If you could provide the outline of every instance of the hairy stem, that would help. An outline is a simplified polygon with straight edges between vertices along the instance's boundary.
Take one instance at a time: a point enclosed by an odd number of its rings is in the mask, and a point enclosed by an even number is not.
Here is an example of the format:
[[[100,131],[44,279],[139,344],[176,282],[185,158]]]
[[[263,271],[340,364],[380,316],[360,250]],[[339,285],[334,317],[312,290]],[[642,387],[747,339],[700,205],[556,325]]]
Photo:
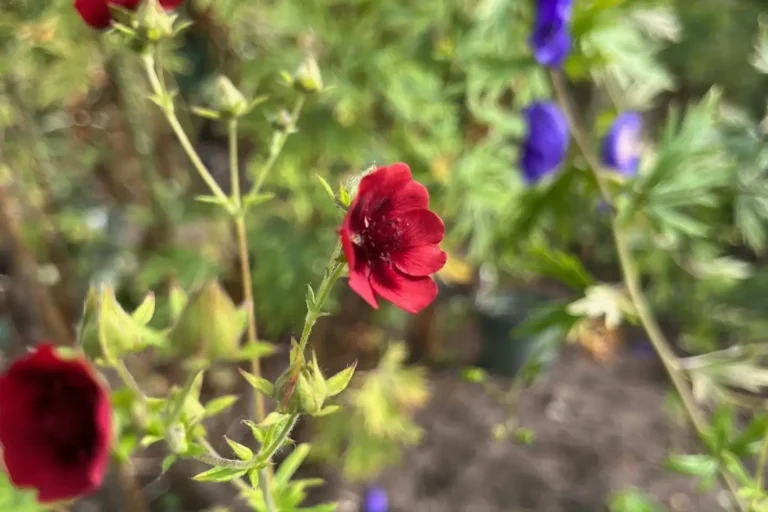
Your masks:
[[[157,73],[154,61],[154,57],[150,54],[146,54],[143,58],[145,68],[151,87],[156,99],[179,142],[196,171],[206,184],[213,195],[225,205],[229,205],[229,199],[217,183],[197,153],[192,143],[183,128],[175,112],[172,99],[163,88]]]
[[[254,196],[258,195],[269,173],[274,166],[286,142],[289,135],[295,130],[297,121],[303,107],[305,100],[305,95],[300,95],[297,99],[292,110],[290,125],[282,131],[275,134],[273,142],[270,148],[270,153],[268,159],[260,169],[253,187],[250,194]]]
[[[338,261],[341,250],[341,244],[337,243],[329,261],[322,281],[315,296],[315,301],[308,309],[299,344],[302,354],[306,348],[311,332],[317,320],[322,315],[322,308],[329,294],[335,283],[341,275],[345,266]]]
[[[611,226],[624,282],[642,325],[669,376],[676,391],[680,397],[687,414],[700,436],[708,430],[708,422],[704,414],[699,408],[678,364],[678,359],[660,327],[642,290],[638,268],[630,250],[625,230],[615,216]],[[601,172],[600,162],[590,144],[585,131],[578,121],[568,93],[563,75],[557,71],[552,71],[550,75],[555,95],[568,120],[572,135],[583,156],[594,175],[603,198],[608,204],[613,204],[613,198],[607,183]],[[721,474],[734,499],[740,510],[746,512],[746,506],[739,497],[737,484],[733,477],[723,468]]]

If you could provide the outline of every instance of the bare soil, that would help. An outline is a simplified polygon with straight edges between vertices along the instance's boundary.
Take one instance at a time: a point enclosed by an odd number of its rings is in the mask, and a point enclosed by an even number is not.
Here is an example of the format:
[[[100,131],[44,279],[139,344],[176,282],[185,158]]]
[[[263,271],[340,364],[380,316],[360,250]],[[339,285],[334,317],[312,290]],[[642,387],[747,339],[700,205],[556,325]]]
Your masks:
[[[512,440],[496,441],[490,432],[494,424],[504,420],[503,410],[479,386],[466,383],[450,373],[433,374],[431,403],[419,414],[418,420],[427,433],[422,444],[406,454],[402,464],[383,473],[379,482],[389,493],[393,512],[597,512],[607,510],[606,501],[610,493],[632,487],[643,490],[672,512],[718,512],[726,509],[718,503],[717,492],[701,493],[697,488],[695,480],[669,472],[663,465],[670,452],[685,453],[696,449],[695,440],[680,423],[674,421],[664,404],[667,385],[657,360],[625,352],[611,363],[596,363],[578,348],[566,350],[554,368],[523,393],[517,412],[519,423],[535,431],[535,441],[531,446],[517,445]],[[342,500],[341,512],[356,512],[361,489],[345,486],[336,479],[337,491],[326,488],[324,497]],[[334,475],[325,475],[333,486]]]

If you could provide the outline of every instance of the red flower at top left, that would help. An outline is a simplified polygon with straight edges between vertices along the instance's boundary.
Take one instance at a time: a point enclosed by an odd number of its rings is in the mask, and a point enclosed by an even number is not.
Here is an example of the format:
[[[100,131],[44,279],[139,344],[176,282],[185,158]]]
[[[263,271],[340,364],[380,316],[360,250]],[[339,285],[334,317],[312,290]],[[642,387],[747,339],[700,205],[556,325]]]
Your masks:
[[[112,16],[108,5],[112,5],[124,8],[130,10],[136,10],[143,0],[74,0],[74,6],[84,21],[93,28],[101,30],[107,28],[111,25]],[[160,5],[168,10],[177,8],[185,0],[160,0]]]

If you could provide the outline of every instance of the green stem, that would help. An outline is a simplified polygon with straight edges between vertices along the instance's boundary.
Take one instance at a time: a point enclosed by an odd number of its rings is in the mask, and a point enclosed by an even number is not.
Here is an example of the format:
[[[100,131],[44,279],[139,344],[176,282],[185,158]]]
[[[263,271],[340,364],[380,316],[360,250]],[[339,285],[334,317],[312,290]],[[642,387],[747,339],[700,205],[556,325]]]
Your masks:
[[[198,155],[175,113],[172,99],[163,88],[158,76],[154,63],[154,57],[150,54],[145,54],[143,58],[145,69],[152,89],[159,104],[180,144],[199,175],[207,185],[213,195],[220,200],[223,205],[231,207],[229,199],[217,183]]]
[[[327,298],[335,283],[342,274],[344,267],[338,260],[341,250],[341,245],[339,242],[335,248],[330,259],[324,275],[324,278],[320,285],[313,304],[308,309],[301,337],[299,343],[300,351],[303,353],[306,348],[311,332],[317,320],[322,313],[322,308]]]
[[[626,233],[618,218],[614,217],[612,224],[612,230],[624,282],[637,314],[675,389],[680,397],[687,414],[700,436],[708,430],[708,423],[704,413],[700,410],[679,366],[677,357],[655,318],[651,308],[642,290],[638,268],[630,250]],[[595,152],[589,143],[585,131],[578,122],[562,74],[553,70],[550,75],[556,98],[567,118],[573,138],[594,175],[603,198],[608,204],[613,204],[613,197],[602,173],[600,164]],[[722,477],[740,510],[746,512],[746,506],[739,497],[738,485],[725,469],[721,469]]]
[[[125,386],[130,389],[137,398],[143,403],[147,403],[147,398],[130,372],[122,360],[119,360],[112,366]]]
[[[275,133],[273,142],[270,148],[270,153],[268,159],[264,164],[258,173],[257,178],[249,194],[255,197],[260,191],[266,178],[271,170],[274,166],[283,149],[289,135],[295,130],[297,121],[305,101],[305,95],[300,95],[297,99],[292,110],[290,125],[280,132]]]
[[[238,126],[236,117],[228,121],[229,142],[230,170],[231,194],[232,200],[238,207],[238,211],[241,203],[240,183],[239,174],[239,167],[238,160],[239,156],[238,151]]]
[[[191,392],[196,380],[203,370],[196,370],[192,371],[189,371],[181,392],[177,395],[175,404],[168,418],[168,425],[174,425],[179,421],[183,412],[187,397]]]
[[[762,489],[764,480],[765,468],[766,464],[768,461],[768,435],[764,436],[761,450],[758,462],[756,477],[756,486],[758,489]]]

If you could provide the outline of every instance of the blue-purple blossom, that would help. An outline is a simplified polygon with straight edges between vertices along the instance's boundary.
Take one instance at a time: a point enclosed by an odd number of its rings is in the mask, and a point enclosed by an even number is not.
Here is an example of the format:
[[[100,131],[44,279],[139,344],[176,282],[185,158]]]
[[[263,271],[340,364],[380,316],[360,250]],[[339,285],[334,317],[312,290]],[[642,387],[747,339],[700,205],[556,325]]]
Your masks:
[[[388,498],[385,490],[380,487],[375,486],[370,488],[365,492],[363,507],[363,512],[388,512],[389,510]]]
[[[567,119],[557,104],[550,102],[538,102],[530,105],[523,112],[527,127],[527,133],[521,148],[520,165],[524,179],[529,185],[533,185],[556,171],[565,159],[569,144],[569,129]]]
[[[637,112],[629,111],[619,115],[614,121],[603,140],[601,151],[602,164],[607,168],[613,169],[628,177],[636,173],[639,165],[641,144],[642,126],[642,118]]]
[[[536,0],[536,17],[533,32],[529,41],[534,57],[539,64],[550,67],[559,68],[568,56],[571,46],[570,24],[572,12],[573,0]]]

